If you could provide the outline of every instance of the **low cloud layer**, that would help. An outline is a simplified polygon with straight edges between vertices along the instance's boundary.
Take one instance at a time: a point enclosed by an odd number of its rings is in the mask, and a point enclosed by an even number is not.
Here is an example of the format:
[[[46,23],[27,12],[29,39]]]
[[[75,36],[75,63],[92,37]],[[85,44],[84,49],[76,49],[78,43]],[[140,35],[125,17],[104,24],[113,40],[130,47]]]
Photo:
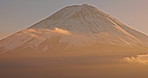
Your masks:
[[[148,54],[144,54],[146,55],[138,55],[134,57],[133,56],[131,57],[127,57],[123,58],[124,63],[125,62],[132,63],[137,63],[144,64],[148,64]]]

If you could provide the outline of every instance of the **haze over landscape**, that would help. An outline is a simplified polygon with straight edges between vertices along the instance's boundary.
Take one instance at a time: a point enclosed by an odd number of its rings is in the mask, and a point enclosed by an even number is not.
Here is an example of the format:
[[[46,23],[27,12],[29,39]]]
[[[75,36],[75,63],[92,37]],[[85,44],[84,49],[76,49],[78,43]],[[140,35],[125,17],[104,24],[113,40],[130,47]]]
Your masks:
[[[115,18],[108,14],[100,10],[94,6],[90,4],[76,4],[72,5],[66,6],[45,19],[42,20],[15,33],[1,40],[0,41],[0,77],[5,78],[146,78],[148,77],[147,72],[148,72],[147,68],[148,62],[148,37],[146,34],[142,33],[135,29],[121,22]]]

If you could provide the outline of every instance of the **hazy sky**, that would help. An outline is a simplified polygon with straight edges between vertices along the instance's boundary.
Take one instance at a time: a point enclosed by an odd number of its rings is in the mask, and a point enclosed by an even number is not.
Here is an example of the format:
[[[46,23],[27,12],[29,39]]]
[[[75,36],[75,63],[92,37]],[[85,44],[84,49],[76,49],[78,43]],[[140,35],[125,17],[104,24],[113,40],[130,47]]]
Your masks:
[[[95,6],[106,13],[107,13],[133,28],[146,34],[148,34],[148,0],[0,0],[0,33],[10,33],[15,32],[28,27],[37,22],[49,16],[55,12],[68,5],[79,4],[83,4],[85,3],[90,4]]]

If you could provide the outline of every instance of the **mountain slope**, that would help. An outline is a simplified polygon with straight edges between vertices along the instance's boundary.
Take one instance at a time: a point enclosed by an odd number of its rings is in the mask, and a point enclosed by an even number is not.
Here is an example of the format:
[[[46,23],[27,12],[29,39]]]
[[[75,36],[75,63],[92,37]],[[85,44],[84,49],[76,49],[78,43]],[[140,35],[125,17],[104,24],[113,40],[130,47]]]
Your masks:
[[[0,40],[5,38],[6,37],[10,35],[10,34],[3,33],[1,34],[0,35]]]
[[[135,30],[128,27],[117,20],[106,14],[100,11],[94,7],[86,4],[83,5],[78,5],[70,6],[66,7],[44,20],[24,30],[14,34],[10,36],[5,39],[0,41],[0,52],[3,53],[7,53],[12,52],[10,53],[17,52],[30,52],[28,53],[35,52],[43,52],[66,51],[64,50],[72,51],[75,49],[83,49],[87,47],[90,50],[98,47],[97,51],[104,51],[100,49],[103,47],[105,51],[106,50],[109,51],[118,49],[122,47],[132,48],[143,47],[147,48],[148,46],[148,36],[145,35]]]

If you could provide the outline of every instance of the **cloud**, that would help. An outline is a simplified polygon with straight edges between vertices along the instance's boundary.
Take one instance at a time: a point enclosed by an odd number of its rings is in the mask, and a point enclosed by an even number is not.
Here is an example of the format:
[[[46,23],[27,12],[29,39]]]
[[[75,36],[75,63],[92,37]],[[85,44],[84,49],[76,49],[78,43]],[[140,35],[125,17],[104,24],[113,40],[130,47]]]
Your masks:
[[[38,39],[43,40],[47,40],[45,39],[49,38],[54,35],[60,35],[58,34],[67,35],[65,36],[70,35],[72,34],[67,30],[62,29],[58,28],[53,28],[55,29],[27,29],[22,31],[22,33],[28,36]]]
[[[123,60],[124,62],[133,63],[146,64],[148,64],[148,54],[144,54],[146,55],[138,55],[135,57],[127,57],[123,58]]]
[[[55,28],[55,32],[67,35],[71,34],[70,33],[69,31],[58,28]]]
[[[28,33],[28,34],[32,33],[36,33],[40,34],[45,33],[57,33],[66,35],[70,35],[71,33],[67,30],[62,29],[55,27],[57,28],[51,29],[28,29],[23,31],[23,33]]]

